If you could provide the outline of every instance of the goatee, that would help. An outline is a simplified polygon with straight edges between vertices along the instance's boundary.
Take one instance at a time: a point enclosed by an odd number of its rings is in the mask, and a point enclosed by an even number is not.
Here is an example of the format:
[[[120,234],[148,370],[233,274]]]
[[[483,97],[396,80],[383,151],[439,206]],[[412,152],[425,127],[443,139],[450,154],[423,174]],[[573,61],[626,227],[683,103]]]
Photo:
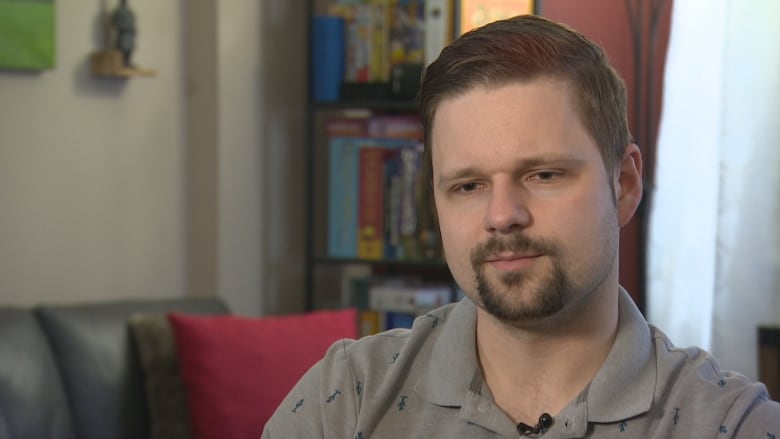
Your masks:
[[[562,267],[559,248],[552,242],[542,239],[531,239],[519,232],[507,238],[492,237],[484,244],[471,251],[471,263],[474,271],[478,296],[485,311],[509,325],[516,326],[551,317],[564,309],[573,288],[571,280]],[[552,268],[545,273],[540,273],[538,267],[535,273],[523,272],[505,273],[492,282],[486,277],[485,264],[487,259],[502,252],[508,252],[522,254],[537,254],[552,261]]]

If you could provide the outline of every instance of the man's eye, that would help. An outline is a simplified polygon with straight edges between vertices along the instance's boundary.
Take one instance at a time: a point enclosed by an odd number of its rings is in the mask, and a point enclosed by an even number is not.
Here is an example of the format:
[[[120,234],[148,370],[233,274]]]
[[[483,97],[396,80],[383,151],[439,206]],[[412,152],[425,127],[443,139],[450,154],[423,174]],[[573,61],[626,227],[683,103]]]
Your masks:
[[[529,177],[530,180],[539,181],[550,181],[560,176],[560,172],[550,171],[540,171],[533,174]]]
[[[474,182],[470,182],[468,183],[462,184],[456,187],[455,190],[457,192],[463,192],[465,193],[472,192],[478,189],[480,186],[478,183]]]

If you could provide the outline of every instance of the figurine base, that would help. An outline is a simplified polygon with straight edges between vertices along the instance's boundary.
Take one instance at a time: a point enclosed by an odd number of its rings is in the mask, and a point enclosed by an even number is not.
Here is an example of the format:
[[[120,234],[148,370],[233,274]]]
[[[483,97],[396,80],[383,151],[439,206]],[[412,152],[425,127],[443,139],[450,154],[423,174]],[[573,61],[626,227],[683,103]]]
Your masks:
[[[133,67],[124,66],[122,52],[115,50],[102,50],[93,53],[91,56],[91,63],[92,73],[97,76],[118,78],[141,77],[151,77],[156,75],[156,72],[152,70]]]

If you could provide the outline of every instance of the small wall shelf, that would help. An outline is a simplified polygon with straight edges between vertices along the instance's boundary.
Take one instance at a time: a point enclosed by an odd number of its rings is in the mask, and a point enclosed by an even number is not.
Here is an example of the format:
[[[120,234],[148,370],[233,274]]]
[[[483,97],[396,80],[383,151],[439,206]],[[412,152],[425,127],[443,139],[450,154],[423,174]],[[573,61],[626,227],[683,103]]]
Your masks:
[[[93,53],[91,56],[91,67],[93,75],[103,77],[120,78],[143,77],[153,77],[157,75],[154,70],[132,67],[127,67],[123,65],[122,56],[121,52],[114,50],[102,50]]]

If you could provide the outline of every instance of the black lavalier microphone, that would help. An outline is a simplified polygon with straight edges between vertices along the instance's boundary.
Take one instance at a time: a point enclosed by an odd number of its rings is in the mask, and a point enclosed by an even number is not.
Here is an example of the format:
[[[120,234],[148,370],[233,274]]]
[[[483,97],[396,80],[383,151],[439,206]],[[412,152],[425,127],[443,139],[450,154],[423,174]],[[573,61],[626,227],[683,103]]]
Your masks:
[[[547,413],[543,413],[539,418],[537,423],[535,426],[531,426],[525,423],[521,422],[517,425],[518,432],[522,435],[536,435],[544,433],[544,430],[549,427],[553,424],[553,419],[551,415]]]

